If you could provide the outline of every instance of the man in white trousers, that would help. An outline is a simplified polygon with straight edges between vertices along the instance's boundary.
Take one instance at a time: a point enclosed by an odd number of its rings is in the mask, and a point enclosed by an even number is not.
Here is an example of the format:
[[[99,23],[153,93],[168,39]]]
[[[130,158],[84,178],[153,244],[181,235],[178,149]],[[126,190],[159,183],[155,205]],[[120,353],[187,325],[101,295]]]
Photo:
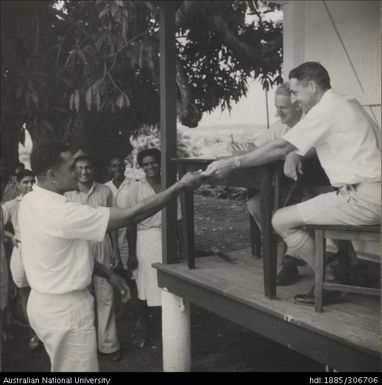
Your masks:
[[[164,191],[139,203],[133,207],[124,210],[116,208],[100,207],[96,208],[69,201],[63,194],[76,188],[75,158],[65,143],[54,141],[47,141],[34,144],[31,156],[31,167],[37,178],[37,182],[32,191],[22,200],[20,208],[20,220],[21,242],[28,253],[23,254],[23,262],[31,291],[28,303],[28,316],[32,327],[42,342],[50,358],[52,371],[98,371],[96,335],[94,324],[94,301],[88,290],[93,273],[104,277],[119,290],[124,301],[128,299],[129,289],[125,281],[110,269],[97,263],[91,255],[88,241],[102,241],[108,231],[139,222],[153,215],[183,191],[199,187],[201,180],[201,173],[188,173],[179,181]]]

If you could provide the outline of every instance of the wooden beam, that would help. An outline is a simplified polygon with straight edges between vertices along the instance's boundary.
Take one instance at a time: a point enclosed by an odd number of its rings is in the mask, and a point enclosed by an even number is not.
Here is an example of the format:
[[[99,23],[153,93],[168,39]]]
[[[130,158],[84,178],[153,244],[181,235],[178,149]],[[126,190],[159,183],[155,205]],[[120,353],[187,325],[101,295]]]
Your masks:
[[[175,23],[175,5],[173,1],[161,1],[160,4],[160,120],[161,142],[161,176],[162,188],[166,189],[176,181],[176,166],[170,159],[176,157],[176,140],[177,136],[176,127],[176,70]],[[177,261],[177,208],[176,201],[172,201],[162,212],[162,247],[163,263],[172,263]]]

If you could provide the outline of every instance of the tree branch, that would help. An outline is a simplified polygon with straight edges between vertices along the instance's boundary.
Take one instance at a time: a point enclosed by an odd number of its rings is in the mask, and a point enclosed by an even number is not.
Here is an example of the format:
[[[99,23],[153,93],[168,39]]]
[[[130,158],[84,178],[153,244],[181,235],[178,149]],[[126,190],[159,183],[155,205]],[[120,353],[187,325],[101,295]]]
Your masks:
[[[212,15],[212,21],[216,31],[220,34],[228,46],[237,51],[244,52],[248,56],[254,59],[258,59],[259,52],[251,46],[249,44],[245,43],[239,39],[237,35],[232,31],[226,21],[219,15]]]
[[[65,14],[63,11],[50,7],[48,9],[57,16],[57,15],[65,19],[82,33],[94,42],[96,42],[96,40],[86,29],[82,27],[80,23],[79,23],[73,18],[69,15]]]

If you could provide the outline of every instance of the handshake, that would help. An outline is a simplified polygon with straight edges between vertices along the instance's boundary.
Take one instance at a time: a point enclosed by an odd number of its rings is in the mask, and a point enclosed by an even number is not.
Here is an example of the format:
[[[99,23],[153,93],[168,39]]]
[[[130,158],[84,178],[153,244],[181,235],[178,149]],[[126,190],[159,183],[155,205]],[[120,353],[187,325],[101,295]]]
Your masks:
[[[204,177],[202,170],[198,170],[198,171],[191,172],[187,172],[179,181],[180,184],[184,186],[186,190],[190,190],[192,191],[198,188],[202,184]]]
[[[221,159],[213,162],[209,165],[205,171],[200,170],[193,172],[188,172],[181,178],[180,182],[184,185],[187,190],[194,190],[198,188],[204,180],[211,178],[216,179],[223,179],[236,168],[238,167],[236,157],[231,157],[226,159]]]

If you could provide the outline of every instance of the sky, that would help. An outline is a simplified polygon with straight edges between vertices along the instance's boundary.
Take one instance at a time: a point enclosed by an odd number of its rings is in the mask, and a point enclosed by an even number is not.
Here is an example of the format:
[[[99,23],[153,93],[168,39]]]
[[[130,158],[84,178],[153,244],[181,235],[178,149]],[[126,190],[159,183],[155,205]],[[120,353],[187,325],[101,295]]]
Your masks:
[[[212,113],[204,115],[199,123],[199,127],[203,127],[213,125],[218,125],[225,124],[229,125],[236,124],[257,124],[266,125],[267,121],[266,112],[266,103],[265,92],[259,82],[255,81],[249,82],[249,90],[246,97],[242,97],[238,103],[232,105],[231,114],[227,110],[221,112],[220,108],[215,109]],[[274,89],[268,92],[269,120],[271,125],[276,120],[274,102]]]

